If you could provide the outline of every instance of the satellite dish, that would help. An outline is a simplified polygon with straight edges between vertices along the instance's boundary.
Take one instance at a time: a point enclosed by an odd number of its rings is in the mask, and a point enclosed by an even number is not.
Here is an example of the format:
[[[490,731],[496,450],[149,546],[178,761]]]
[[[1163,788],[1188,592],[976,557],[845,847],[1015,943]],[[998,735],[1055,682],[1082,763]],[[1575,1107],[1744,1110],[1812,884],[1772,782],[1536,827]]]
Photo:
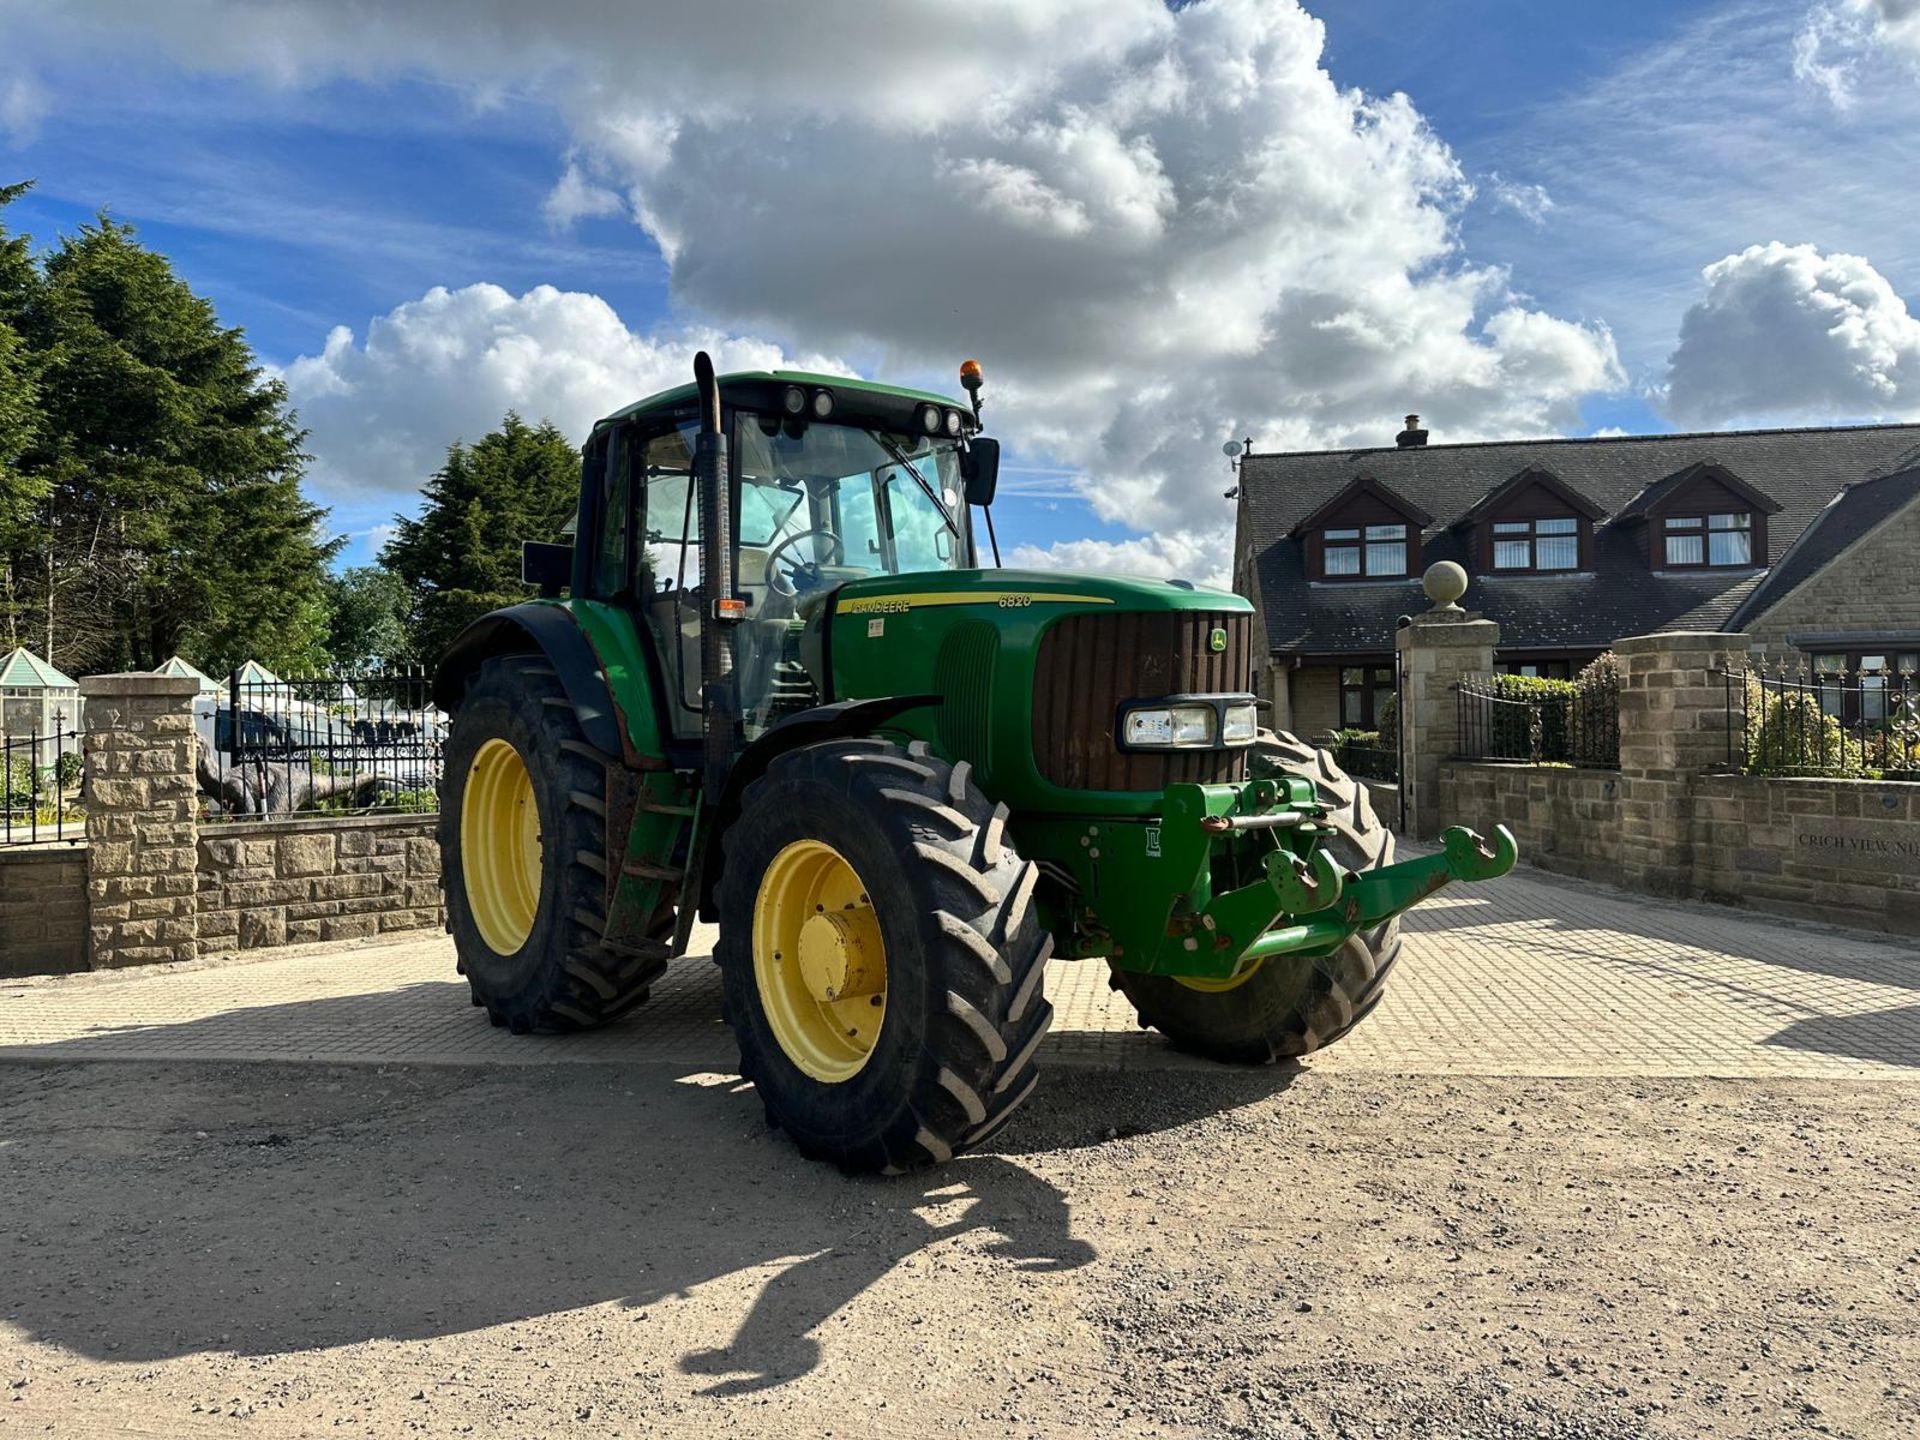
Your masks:
[[[1228,440],[1222,447],[1223,454],[1230,459],[1238,458],[1243,452],[1245,448],[1244,443],[1239,440]]]

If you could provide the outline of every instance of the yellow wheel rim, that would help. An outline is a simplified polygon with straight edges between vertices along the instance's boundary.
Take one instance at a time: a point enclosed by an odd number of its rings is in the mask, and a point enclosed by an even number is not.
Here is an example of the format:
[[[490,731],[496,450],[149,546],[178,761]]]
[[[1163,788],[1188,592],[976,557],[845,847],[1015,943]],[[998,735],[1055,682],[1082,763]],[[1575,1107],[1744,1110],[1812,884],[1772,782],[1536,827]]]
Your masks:
[[[522,949],[532,929],[540,897],[542,846],[538,810],[529,771],[519,752],[506,740],[495,738],[483,743],[466,777],[461,814],[461,849],[462,877],[470,911],[485,943],[498,954],[511,955]]]
[[[887,973],[884,939],[866,887],[850,863],[832,846],[817,840],[800,840],[783,848],[764,872],[756,897],[753,921],[753,972],[763,1011],[783,1052],[805,1075],[826,1083],[842,1083],[866,1066],[880,1033],[886,1005]]]
[[[1248,982],[1264,963],[1262,959],[1255,961],[1230,977],[1212,977],[1174,976],[1178,983],[1187,988],[1204,993],[1224,993],[1238,988]]]

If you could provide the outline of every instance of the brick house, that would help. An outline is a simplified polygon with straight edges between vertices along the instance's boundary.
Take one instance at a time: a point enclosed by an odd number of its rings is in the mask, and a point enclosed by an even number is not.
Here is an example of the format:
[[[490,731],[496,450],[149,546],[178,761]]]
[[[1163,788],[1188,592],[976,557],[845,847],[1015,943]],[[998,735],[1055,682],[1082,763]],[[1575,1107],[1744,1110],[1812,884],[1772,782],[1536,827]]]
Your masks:
[[[1250,453],[1241,461],[1234,586],[1254,602],[1269,651],[1262,686],[1277,725],[1311,734],[1344,725],[1372,728],[1393,685],[1393,637],[1398,618],[1426,608],[1419,577],[1436,560],[1457,560],[1473,578],[1466,605],[1501,624],[1500,669],[1567,678],[1619,637],[1665,631],[1748,631],[1761,655],[1829,668],[1920,670],[1920,424],[1434,445],[1410,417],[1394,446],[1330,452]]]

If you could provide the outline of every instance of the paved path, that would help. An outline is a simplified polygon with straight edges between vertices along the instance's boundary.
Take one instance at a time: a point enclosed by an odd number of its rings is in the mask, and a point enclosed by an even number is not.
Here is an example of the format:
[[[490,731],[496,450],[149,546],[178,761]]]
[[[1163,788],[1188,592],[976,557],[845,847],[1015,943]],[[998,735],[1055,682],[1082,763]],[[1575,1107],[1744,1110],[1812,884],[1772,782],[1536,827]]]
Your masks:
[[[1318,1071],[1512,1076],[1879,1076],[1920,1081],[1920,941],[1827,930],[1705,906],[1667,904],[1525,870],[1491,885],[1462,887],[1411,912],[1406,954],[1378,1011],[1348,1039],[1308,1062]],[[605,1031],[573,1037],[513,1037],[491,1028],[455,978],[450,942],[440,936],[377,946],[316,948],[157,970],[0,982],[0,1059],[289,1060],[523,1065],[559,1062],[648,1061],[725,1074],[736,1053],[718,1015],[717,972],[699,954],[675,963],[644,1010]],[[1056,964],[1047,982],[1058,1015],[1047,1053],[1052,1062],[1119,1069],[1161,1069],[1196,1065],[1134,1026],[1129,1008],[1108,993],[1104,966]],[[711,933],[696,933],[696,951],[711,945]]]

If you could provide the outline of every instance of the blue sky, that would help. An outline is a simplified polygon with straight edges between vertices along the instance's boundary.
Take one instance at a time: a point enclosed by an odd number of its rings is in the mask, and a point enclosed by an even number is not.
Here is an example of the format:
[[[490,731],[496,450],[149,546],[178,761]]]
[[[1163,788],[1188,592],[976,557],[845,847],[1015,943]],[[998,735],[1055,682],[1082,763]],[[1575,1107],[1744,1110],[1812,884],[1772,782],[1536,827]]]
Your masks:
[[[459,376],[414,395],[408,358],[360,356],[372,325],[433,293],[494,285],[514,299],[540,286],[599,299],[644,344],[631,372],[678,363],[672,345],[698,332],[935,384],[964,351],[1013,376],[1000,427],[1014,451],[1000,538],[1032,557],[1133,568],[1218,569],[1229,514],[1219,440],[1251,431],[1275,445],[1384,442],[1404,408],[1429,413],[1439,438],[1920,415],[1920,360],[1910,356],[1906,297],[1920,293],[1920,233],[1909,219],[1920,83],[1898,36],[1874,31],[1873,2],[1548,5],[1512,0],[1353,0],[1307,8],[1324,23],[1327,85],[1314,90],[1291,67],[1307,40],[1253,0],[1208,0],[1103,38],[1059,0],[1068,62],[1014,81],[1018,119],[990,132],[914,97],[761,100],[754,73],[660,151],[652,135],[698,99],[643,105],[621,90],[618,38],[605,58],[540,21],[450,59],[382,35],[309,61],[299,44],[258,63],[219,0],[197,0],[166,21],[101,0],[67,22],[1,2],[0,176],[38,181],[6,220],[46,241],[103,209],[133,224],[279,368],[322,353],[335,326],[354,332],[339,362],[295,371],[320,454],[314,481],[361,561],[410,495],[404,472],[477,422],[456,404]],[[1298,122],[1310,149],[1335,136],[1376,173],[1332,208],[1351,214],[1353,262],[1336,221],[1290,219],[1286,187],[1327,178],[1293,170],[1256,229],[1204,225],[1184,245],[1215,245],[1234,282],[1196,311],[1191,297],[1217,270],[1183,270],[1173,243],[1147,259],[1137,233],[1173,236],[1223,154],[1285,131]],[[1066,123],[1167,58],[1220,84],[1242,45],[1274,92],[1230,142],[1202,96],[1140,110],[1111,131],[1151,163],[1063,141]],[[949,201],[956,179],[984,186],[979,244],[948,254],[898,212]],[[504,393],[537,413],[551,384],[555,416],[577,428],[584,396],[618,393],[618,375],[582,386],[579,357],[556,356],[545,380],[503,379]],[[925,153],[943,156],[944,194],[869,192],[858,174]],[[794,172],[839,150],[849,168],[776,214],[741,209],[739,191],[778,197]],[[1408,96],[1419,135],[1378,148],[1397,117],[1378,110],[1340,121],[1336,91]],[[1743,336],[1781,331],[1779,354],[1746,342],[1755,368],[1811,367],[1804,394],[1736,374],[1735,319]],[[570,163],[604,212],[554,224],[548,199]],[[844,209],[825,253],[789,226],[819,192]],[[1701,375],[1671,375],[1686,416],[1667,401],[1668,360],[1697,307]],[[1167,352],[1153,375],[1095,332],[1109,322]],[[1879,335],[1875,388],[1849,390],[1860,357],[1832,334]],[[1395,363],[1311,348],[1350,322]],[[1815,251],[1750,260],[1707,291],[1703,267],[1768,244]],[[1855,308],[1810,337],[1794,327],[1834,294]],[[1295,332],[1280,293],[1311,292],[1319,318]],[[1134,182],[1148,198],[1110,221],[1101,206]],[[1858,255],[1891,298],[1827,260]],[[362,429],[405,429],[373,461]],[[1494,335],[1486,321],[1501,310],[1535,318]],[[942,307],[916,303],[946,276],[956,291]],[[475,324],[459,306],[408,323]],[[523,323],[516,308],[491,305],[493,331]],[[1411,338],[1373,335],[1413,315]],[[849,84],[826,57],[821,85]],[[1037,225],[1054,248],[1021,249]],[[997,204],[1022,228],[991,229]],[[1192,327],[1209,339],[1160,343]]]

